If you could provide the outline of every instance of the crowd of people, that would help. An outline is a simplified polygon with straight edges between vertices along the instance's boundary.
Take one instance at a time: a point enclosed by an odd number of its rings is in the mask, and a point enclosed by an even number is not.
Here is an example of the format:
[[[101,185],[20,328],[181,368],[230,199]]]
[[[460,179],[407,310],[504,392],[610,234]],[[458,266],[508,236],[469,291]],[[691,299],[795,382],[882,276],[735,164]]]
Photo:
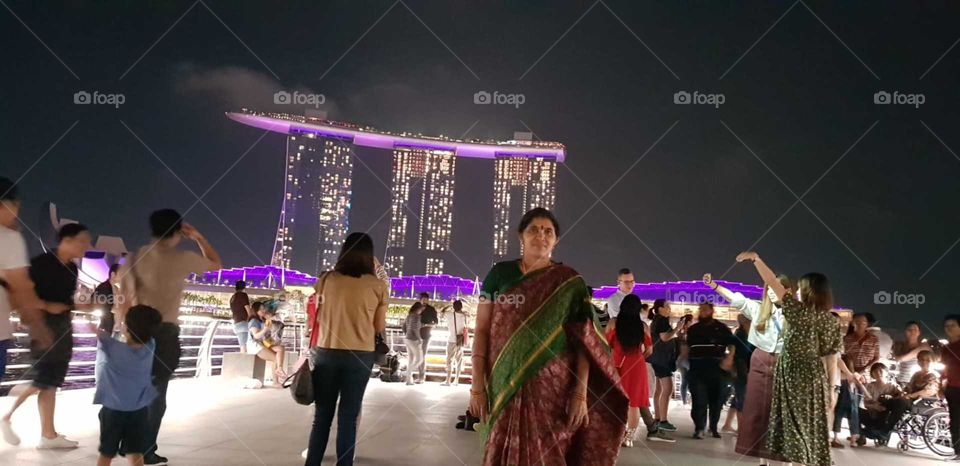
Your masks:
[[[890,379],[869,314],[857,313],[849,324],[837,321],[828,277],[810,272],[795,280],[776,274],[756,252],[742,252],[735,259],[754,267],[764,288],[758,301],[726,288],[705,273],[702,281],[740,313],[735,331],[716,317],[713,303],[702,302],[695,315],[673,316],[668,299],[645,304],[633,292],[636,282],[630,269],[618,270],[618,289],[607,301],[608,324],[602,328],[586,282],[573,268],[552,259],[561,227],[551,211],[537,207],[524,215],[517,228],[523,256],[495,264],[483,280],[472,343],[469,339],[463,302],[457,300],[437,312],[426,293],[411,307],[402,328],[408,354],[407,385],[426,382],[426,354],[434,327],[443,320],[447,327],[445,386],[460,382],[465,347],[471,347],[472,371],[468,414],[479,418],[487,465],[570,464],[613,465],[622,447],[633,447],[642,421],[649,441],[675,444],[679,428],[669,421],[675,371],[685,367],[694,440],[736,432],[736,451],[765,463],[786,462],[815,466],[831,465],[831,448],[846,448],[839,434],[844,419],[850,428],[849,447],[863,447],[867,438],[887,439],[899,419],[918,404],[945,397],[950,413],[952,438],[960,441],[960,316],[947,316],[943,329],[950,343],[935,353],[916,322],[907,323],[903,338],[890,351],[897,364],[896,381]],[[167,464],[157,452],[157,438],[165,412],[168,383],[180,360],[178,313],[186,277],[223,267],[218,254],[201,233],[186,223],[176,211],[165,209],[150,214],[151,242],[131,254],[94,293],[113,307],[98,329],[98,372],[94,402],[101,405],[98,464],[108,464],[119,453],[132,464]],[[386,326],[389,285],[368,234],[352,233],[346,238],[334,268],[318,277],[309,318],[314,419],[305,454],[307,466],[319,466],[323,460],[335,414],[337,418],[336,464],[353,465],[364,395]],[[14,404],[0,420],[0,433],[7,444],[21,443],[12,420],[25,399],[36,394],[41,425],[40,448],[73,448],[78,445],[57,430],[54,421],[56,390],[63,385],[73,348],[70,312],[87,304],[75,302],[77,263],[91,246],[90,232],[80,223],[60,227],[57,247],[28,261],[24,238],[17,231],[19,201],[16,185],[0,177],[0,365],[13,336],[9,312],[15,308],[29,333],[35,360],[24,383],[13,389]],[[251,302],[241,280],[230,302],[239,349],[274,363],[274,381],[285,379],[285,353],[275,303]],[[178,247],[184,238],[194,242],[200,253]],[[931,368],[938,356],[944,367],[942,375]],[[722,409],[732,399],[722,428]]]

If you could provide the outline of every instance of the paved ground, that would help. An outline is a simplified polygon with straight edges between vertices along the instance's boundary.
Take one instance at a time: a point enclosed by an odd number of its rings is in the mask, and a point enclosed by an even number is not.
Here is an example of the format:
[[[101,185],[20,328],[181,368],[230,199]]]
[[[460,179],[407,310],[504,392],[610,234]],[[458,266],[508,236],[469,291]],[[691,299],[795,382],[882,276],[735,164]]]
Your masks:
[[[168,414],[160,438],[160,454],[169,457],[171,465],[207,465],[254,466],[303,464],[299,454],[306,444],[312,419],[312,408],[296,405],[285,390],[269,389],[245,390],[214,376],[210,379],[174,381],[171,385]],[[434,383],[413,387],[372,380],[366,396],[357,465],[479,465],[482,459],[482,450],[476,433],[455,430],[453,425],[468,401],[467,387],[442,387]],[[57,420],[59,431],[81,442],[81,447],[70,452],[38,451],[34,449],[39,436],[35,402],[28,402],[17,414],[13,422],[24,441],[19,448],[0,443],[0,465],[94,464],[98,434],[97,407],[91,404],[92,390],[75,390],[59,394]],[[676,407],[671,420],[679,425],[678,442],[672,445],[639,441],[634,448],[623,450],[618,465],[748,465],[757,463],[749,458],[742,458],[733,451],[735,438],[729,435],[722,439],[693,440],[689,438],[691,428],[687,408]],[[918,466],[941,464],[925,452],[902,454],[892,448],[869,448],[837,451],[834,458],[837,465],[872,466]],[[324,464],[334,464],[333,438]],[[0,410],[6,411],[10,403],[9,398],[0,398]],[[127,464],[117,459],[114,464]]]

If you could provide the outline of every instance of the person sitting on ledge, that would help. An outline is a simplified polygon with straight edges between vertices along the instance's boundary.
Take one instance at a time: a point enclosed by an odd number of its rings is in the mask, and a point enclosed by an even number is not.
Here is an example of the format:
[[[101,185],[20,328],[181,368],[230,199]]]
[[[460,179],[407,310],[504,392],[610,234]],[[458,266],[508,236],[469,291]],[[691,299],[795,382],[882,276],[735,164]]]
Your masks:
[[[249,322],[250,338],[247,343],[247,352],[267,361],[275,364],[274,376],[274,385],[280,385],[287,375],[284,370],[285,350],[282,344],[282,340],[278,339],[275,332],[282,323],[275,322],[273,318],[276,314],[276,309],[259,300],[252,305],[254,316]]]

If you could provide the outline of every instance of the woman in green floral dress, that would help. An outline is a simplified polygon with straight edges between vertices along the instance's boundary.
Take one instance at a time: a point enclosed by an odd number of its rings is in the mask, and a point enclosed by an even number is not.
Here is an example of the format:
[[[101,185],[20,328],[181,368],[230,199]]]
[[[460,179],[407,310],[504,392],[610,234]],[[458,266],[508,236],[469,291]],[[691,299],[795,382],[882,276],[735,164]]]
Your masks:
[[[842,341],[833,316],[828,312],[832,307],[832,295],[827,278],[819,273],[805,274],[798,282],[799,299],[783,287],[772,271],[755,252],[743,252],[737,258],[737,262],[752,261],[764,281],[781,299],[785,320],[784,347],[775,367],[773,399],[766,447],[788,461],[811,466],[831,466],[828,426],[828,413],[834,381],[829,380],[842,347]]]

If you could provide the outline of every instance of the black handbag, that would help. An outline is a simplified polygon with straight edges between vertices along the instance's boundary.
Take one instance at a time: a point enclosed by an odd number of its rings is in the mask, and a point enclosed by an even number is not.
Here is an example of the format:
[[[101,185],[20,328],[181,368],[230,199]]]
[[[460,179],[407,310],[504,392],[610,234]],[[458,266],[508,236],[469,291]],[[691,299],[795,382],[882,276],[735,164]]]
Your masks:
[[[293,374],[287,377],[282,383],[282,387],[290,389],[291,395],[298,404],[305,405],[311,405],[314,401],[314,390],[311,366],[311,362],[314,356],[314,349],[310,348],[308,357],[302,359]],[[323,292],[328,274],[326,273],[320,277],[319,299],[317,299],[317,315],[321,311]],[[318,331],[317,327],[317,321],[314,319],[312,332]]]
[[[314,401],[314,389],[310,367],[309,358],[302,361],[294,373],[284,380],[282,386],[289,389],[293,398],[298,404],[305,405],[311,405]]]
[[[387,355],[390,350],[389,345],[386,344],[384,337],[381,333],[377,333],[375,337],[375,361],[378,366],[386,365],[387,361]]]

